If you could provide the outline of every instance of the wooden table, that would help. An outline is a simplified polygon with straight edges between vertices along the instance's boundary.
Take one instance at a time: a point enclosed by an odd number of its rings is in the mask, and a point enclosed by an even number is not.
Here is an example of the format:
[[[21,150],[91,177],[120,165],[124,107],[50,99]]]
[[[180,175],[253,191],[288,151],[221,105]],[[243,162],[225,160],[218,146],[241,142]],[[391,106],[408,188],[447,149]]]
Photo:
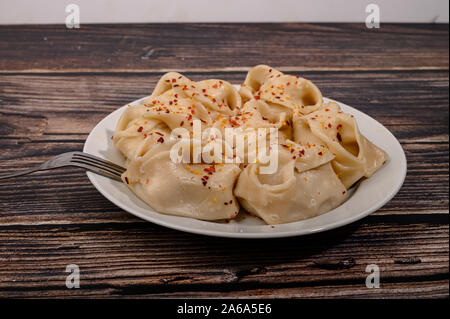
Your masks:
[[[149,25],[82,25],[80,29],[67,29],[63,26],[0,26],[0,174],[30,167],[63,152],[81,149],[90,130],[105,116],[120,106],[150,93],[159,77],[168,70],[177,70],[195,79],[218,78],[240,84],[250,66],[263,63],[290,73],[300,74],[315,82],[325,95],[353,106],[383,123],[401,142],[408,159],[408,174],[403,187],[396,197],[374,214],[352,225],[317,235],[284,239],[256,240],[239,240],[212,238],[170,230],[136,218],[110,203],[88,181],[85,172],[74,168],[34,174],[24,177],[0,182],[0,297],[225,297],[310,298],[333,297],[396,298],[449,297],[449,179],[448,160],[449,68],[448,25],[382,25],[380,29],[368,29],[359,24],[153,24]],[[81,289],[67,289],[65,284],[67,264],[78,264],[81,274]],[[377,264],[381,272],[381,286],[378,290],[365,288],[367,264]]]

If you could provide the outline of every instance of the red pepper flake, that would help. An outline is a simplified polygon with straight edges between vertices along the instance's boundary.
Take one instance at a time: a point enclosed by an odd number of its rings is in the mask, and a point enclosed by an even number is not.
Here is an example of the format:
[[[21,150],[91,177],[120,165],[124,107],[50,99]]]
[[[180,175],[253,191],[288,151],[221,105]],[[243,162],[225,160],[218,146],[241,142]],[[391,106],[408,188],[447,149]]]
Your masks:
[[[269,69],[269,73],[272,72],[272,69]]]
[[[157,142],[162,143],[164,143],[164,139],[165,138],[161,137],[157,140]]]
[[[213,164],[212,166],[205,168],[204,171],[211,174],[216,171],[215,170],[215,168]]]
[[[330,110],[327,108],[324,110],[327,112]]]
[[[160,135],[161,136],[165,136],[161,133],[156,131],[153,133]]]
[[[172,83],[176,82],[176,79],[174,77],[172,80]]]
[[[224,202],[224,205],[228,205],[228,202]]]
[[[206,91],[206,89],[202,89],[202,92],[205,93]]]
[[[340,141],[338,142],[342,142],[342,138],[340,133],[338,131],[337,135],[337,139]]]
[[[216,89],[218,88],[218,85],[216,84],[215,83],[212,87]]]
[[[331,123],[329,123],[328,126],[330,129],[332,127]]]
[[[129,181],[127,177],[125,177],[126,184],[130,184]]]
[[[181,121],[180,124],[180,126],[183,126],[184,125],[184,121]]]
[[[178,79],[181,79],[182,77],[183,76],[179,76]]]
[[[342,128],[342,125],[340,123],[337,127],[338,130]]]
[[[168,79],[166,80],[164,81],[166,82],[170,82],[170,80]]]
[[[322,156],[323,154],[323,152],[319,152],[318,155]]]
[[[232,125],[233,126],[239,126],[239,124],[234,120],[230,119],[229,121]]]
[[[292,159],[295,160],[296,158],[296,156],[293,156]]]
[[[140,126],[137,131],[138,132],[142,132],[143,128],[144,127]]]
[[[342,194],[346,194],[346,191],[343,191]]]

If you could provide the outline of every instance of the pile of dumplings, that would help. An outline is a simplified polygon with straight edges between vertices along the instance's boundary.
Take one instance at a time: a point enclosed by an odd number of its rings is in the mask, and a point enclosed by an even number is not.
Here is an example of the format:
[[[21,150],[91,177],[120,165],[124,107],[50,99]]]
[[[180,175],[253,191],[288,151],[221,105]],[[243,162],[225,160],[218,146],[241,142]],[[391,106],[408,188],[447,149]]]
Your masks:
[[[299,221],[325,213],[342,204],[347,199],[347,190],[363,177],[368,178],[381,167],[388,157],[386,153],[361,135],[354,117],[344,113],[336,102],[324,103],[321,92],[310,80],[297,76],[284,74],[269,66],[259,65],[250,70],[239,90],[227,81],[213,79],[195,82],[177,72],[166,73],[159,81],[151,96],[138,105],[130,105],[122,115],[117,125],[113,138],[114,145],[126,158],[126,170],[122,176],[124,183],[140,198],[160,213],[211,221],[229,220],[246,213],[256,216],[271,225]],[[177,163],[171,160],[170,151],[174,144],[170,137],[173,130],[180,127],[193,131],[193,120],[200,120],[202,128],[216,128],[222,131],[227,127],[240,128],[276,128],[278,133],[278,164],[275,174],[260,174],[261,163]]]

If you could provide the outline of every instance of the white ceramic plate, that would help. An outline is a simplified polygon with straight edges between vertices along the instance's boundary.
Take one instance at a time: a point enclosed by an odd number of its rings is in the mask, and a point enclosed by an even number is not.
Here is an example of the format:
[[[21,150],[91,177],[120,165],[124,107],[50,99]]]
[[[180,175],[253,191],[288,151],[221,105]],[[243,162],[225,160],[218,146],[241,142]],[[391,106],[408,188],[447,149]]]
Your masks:
[[[212,236],[242,238],[269,238],[305,235],[333,229],[356,221],[368,215],[383,206],[398,192],[404,181],[406,174],[406,159],[402,147],[395,137],[381,124],[367,115],[347,105],[337,102],[346,113],[353,114],[363,135],[387,152],[390,159],[371,177],[362,181],[349,192],[349,198],[340,206],[323,215],[302,221],[272,226],[265,224],[258,219],[245,214],[239,214],[237,219],[227,223],[211,222],[162,214],[155,211],[130,191],[126,185],[93,173],[87,172],[88,177],[94,186],[108,199],[113,203],[128,212],[143,219],[159,225],[182,231]],[[113,145],[111,138],[119,118],[127,106],[123,106],[107,116],[91,131],[85,143],[84,152],[104,158],[121,165],[125,162],[123,157]],[[142,99],[130,103],[131,105],[138,104]],[[331,99],[324,99],[326,103]]]

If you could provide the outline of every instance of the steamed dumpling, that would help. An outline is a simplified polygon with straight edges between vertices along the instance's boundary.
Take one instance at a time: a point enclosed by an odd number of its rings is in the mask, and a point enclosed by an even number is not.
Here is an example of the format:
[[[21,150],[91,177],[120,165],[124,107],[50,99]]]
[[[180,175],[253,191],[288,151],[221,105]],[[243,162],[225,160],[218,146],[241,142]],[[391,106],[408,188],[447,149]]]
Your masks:
[[[235,218],[239,211],[239,205],[233,194],[234,183],[241,170],[234,164],[221,165],[191,164],[175,163],[170,160],[168,147],[159,146],[160,149],[155,148],[144,156],[133,159],[128,163],[127,171],[122,176],[123,180],[136,195],[157,211],[167,214],[194,218],[204,220],[217,220]]]
[[[238,113],[242,105],[242,100],[237,90],[228,82],[214,79],[195,82],[178,73],[171,72],[164,75],[159,81],[154,91],[147,101],[150,106],[157,106],[168,107],[176,104],[185,99],[191,103],[196,103],[200,104],[207,110],[209,115],[214,119],[218,114],[227,115],[233,115]]]
[[[165,124],[158,120],[154,119],[148,119],[143,116],[145,112],[145,107],[141,106],[128,106],[128,107],[120,118],[113,137],[113,142],[116,148],[127,158],[132,158],[144,155],[152,146],[156,145],[165,139],[167,140],[170,135],[170,130]]]
[[[323,100],[320,90],[310,81],[302,77],[284,74],[266,65],[258,65],[251,69],[248,74],[245,81],[240,90],[241,94],[245,100],[257,99],[258,100],[263,100],[274,107],[283,108],[288,112],[298,109],[301,113],[306,114],[316,110],[322,106]]]
[[[288,146],[280,147],[279,154],[278,170],[273,174],[260,174],[260,164],[248,164],[240,175],[234,192],[242,205],[247,211],[261,218],[268,224],[277,224],[293,222],[317,216],[338,206],[346,199],[346,189],[336,175],[330,163],[334,156],[323,147],[319,146],[309,148],[305,148],[293,142],[288,142]]]
[[[335,158],[332,162],[333,168],[338,175],[344,185],[348,188],[362,177],[369,177],[381,167],[381,166],[388,158],[387,154],[381,149],[372,143],[360,133],[356,121],[353,116],[342,112],[338,104],[333,102],[324,106],[319,110],[304,116],[300,114],[294,116],[293,124],[294,132],[294,140],[302,145],[315,144],[325,144],[332,153],[335,154]]]

